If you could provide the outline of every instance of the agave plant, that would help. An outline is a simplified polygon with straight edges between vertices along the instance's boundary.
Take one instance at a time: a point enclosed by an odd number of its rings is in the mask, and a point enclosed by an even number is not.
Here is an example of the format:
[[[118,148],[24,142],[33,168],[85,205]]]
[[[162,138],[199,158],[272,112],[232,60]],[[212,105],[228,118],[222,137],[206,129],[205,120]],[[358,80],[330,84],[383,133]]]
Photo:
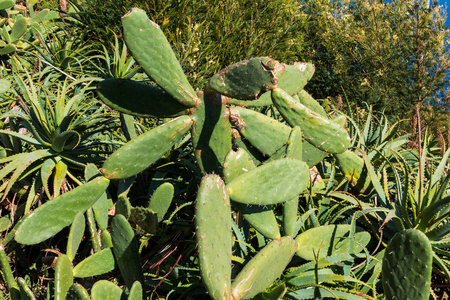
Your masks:
[[[35,181],[39,176],[49,198],[57,196],[63,183],[69,178],[78,183],[76,170],[85,168],[86,163],[98,161],[103,159],[101,155],[110,153],[115,144],[111,141],[104,141],[102,134],[115,131],[114,116],[95,100],[88,100],[90,93],[89,83],[93,80],[89,78],[81,79],[71,83],[67,80],[55,87],[51,81],[36,84],[28,73],[23,77],[17,74],[12,90],[12,94],[17,100],[13,108],[0,116],[4,127],[0,131],[3,136],[9,136],[14,140],[13,148],[3,145],[9,154],[0,160],[4,166],[0,172],[0,178],[7,180],[1,185],[4,199],[16,182],[32,174],[31,178]],[[53,193],[51,193],[48,182],[53,173]]]
[[[106,47],[102,43],[103,53],[98,55],[94,57],[103,62],[99,65],[94,64],[94,67],[100,72],[99,76],[105,79],[110,78],[116,78],[131,79],[137,74],[141,67],[136,66],[135,61],[133,57],[128,55],[128,50],[125,44],[122,45],[122,50],[120,45],[119,40],[115,34],[114,37],[114,44],[111,43],[109,48],[113,49],[112,56]]]
[[[68,31],[63,25],[52,28],[48,27],[43,27],[38,31],[39,43],[31,43],[29,49],[25,53],[35,60],[38,59],[37,66],[39,68],[41,76],[56,70],[64,75],[72,78],[80,76],[85,73],[84,69],[90,65],[90,57],[93,52],[92,45],[87,42],[87,37],[81,33]]]

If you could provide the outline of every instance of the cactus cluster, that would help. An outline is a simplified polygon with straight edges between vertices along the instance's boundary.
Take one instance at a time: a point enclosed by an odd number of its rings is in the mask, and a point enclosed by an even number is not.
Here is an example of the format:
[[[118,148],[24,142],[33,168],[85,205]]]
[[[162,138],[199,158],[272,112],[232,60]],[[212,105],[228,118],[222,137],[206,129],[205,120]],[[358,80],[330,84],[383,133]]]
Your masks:
[[[118,266],[130,291],[130,298],[136,283],[143,283],[143,274],[137,266],[140,260],[128,218],[148,231],[160,221],[167,210],[173,195],[173,187],[162,186],[155,191],[148,208],[132,208],[126,195],[136,175],[155,162],[186,134],[190,133],[196,159],[204,175],[198,191],[196,203],[196,232],[201,276],[208,292],[215,299],[249,299],[262,292],[282,273],[295,253],[308,260],[323,246],[322,253],[340,254],[348,251],[350,242],[356,239],[358,246],[365,246],[369,241],[368,233],[356,231],[351,233],[347,225],[322,226],[295,238],[299,195],[309,186],[309,169],[329,154],[339,155],[347,150],[351,143],[342,118],[330,119],[319,104],[303,88],[314,73],[313,65],[306,63],[283,64],[268,57],[257,57],[234,64],[213,76],[203,91],[196,92],[187,80],[175,55],[158,25],[149,20],[145,12],[133,8],[123,19],[125,41],[134,58],[155,83],[157,87],[122,79],[109,79],[98,83],[98,93],[105,103],[122,113],[137,116],[167,118],[171,120],[131,140],[111,155],[104,163],[99,173],[88,178],[89,182],[44,204],[23,220],[15,235],[17,242],[24,244],[36,244],[52,236],[79,218],[79,214],[93,209],[93,214],[102,232],[103,248],[89,258],[98,266],[93,272],[99,274]],[[237,210],[258,232],[271,241],[263,249],[247,262],[241,271],[232,280],[232,209]],[[105,193],[111,180],[120,180],[120,191],[116,205],[116,215],[112,221],[112,233],[106,231],[108,200]],[[72,270],[70,263],[73,253],[60,260],[60,270],[72,276],[91,276],[94,274],[83,268],[83,261]],[[105,282],[99,282],[92,288],[92,299],[106,293],[121,295],[120,288]],[[285,122],[276,120],[249,108],[273,104]],[[271,205],[283,205],[283,222],[280,228]],[[62,296],[70,290],[77,293],[78,285],[60,286]],[[323,236],[322,240],[309,241],[309,236]],[[77,235],[75,231],[70,239],[77,246]],[[57,217],[50,220],[45,216],[50,212]]]

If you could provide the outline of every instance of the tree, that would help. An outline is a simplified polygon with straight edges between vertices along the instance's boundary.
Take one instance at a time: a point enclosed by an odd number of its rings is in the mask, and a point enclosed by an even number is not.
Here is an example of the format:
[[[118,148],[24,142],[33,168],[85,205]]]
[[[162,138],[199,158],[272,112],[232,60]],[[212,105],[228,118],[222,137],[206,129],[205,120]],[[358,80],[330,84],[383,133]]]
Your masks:
[[[365,101],[380,110],[384,110],[390,117],[409,118],[415,107],[420,110],[421,106],[432,102],[439,103],[440,108],[449,106],[449,94],[446,90],[447,77],[450,67],[449,44],[449,30],[444,26],[445,12],[435,1],[427,5],[415,0],[397,0],[387,1],[365,0],[305,0],[300,2],[300,10],[309,17],[305,35],[305,51],[299,54],[301,60],[314,62],[316,66],[316,73],[307,89],[317,98],[336,97],[343,94],[347,96],[351,103],[361,104]]]

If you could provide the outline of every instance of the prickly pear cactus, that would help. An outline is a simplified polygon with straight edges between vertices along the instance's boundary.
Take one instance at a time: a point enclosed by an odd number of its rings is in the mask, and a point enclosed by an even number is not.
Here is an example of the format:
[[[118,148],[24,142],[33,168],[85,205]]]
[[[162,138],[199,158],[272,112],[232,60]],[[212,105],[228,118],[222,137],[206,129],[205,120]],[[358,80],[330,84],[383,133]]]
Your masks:
[[[385,295],[387,300],[413,299],[416,300],[428,300],[430,295],[431,277],[433,257],[432,247],[426,235],[421,231],[414,229],[408,229],[395,235],[389,243],[385,251],[382,266],[382,279]]]
[[[287,266],[298,247],[298,242],[288,235],[294,235],[297,219],[298,197],[307,188],[310,176],[309,168],[320,162],[327,155],[345,152],[351,143],[347,132],[340,122],[329,119],[318,103],[302,89],[314,73],[314,65],[300,62],[287,65],[267,57],[258,57],[236,63],[213,76],[203,91],[196,92],[189,83],[160,27],[149,19],[143,10],[133,9],[122,18],[125,41],[133,56],[158,87],[121,79],[109,79],[99,83],[98,92],[103,102],[123,114],[145,117],[173,118],[141,135],[131,139],[105,161],[101,169],[101,176],[41,206],[19,226],[15,237],[18,242],[29,244],[42,242],[73,222],[78,212],[88,210],[105,193],[110,180],[120,180],[122,188],[116,203],[116,215],[112,220],[111,236],[103,223],[101,238],[112,250],[103,250],[90,258],[97,262],[108,261],[107,267],[96,269],[96,273],[114,268],[111,258],[113,252],[128,289],[136,282],[144,282],[137,246],[132,229],[126,218],[151,232],[169,208],[174,188],[169,186],[163,196],[155,192],[149,207],[133,208],[126,195],[135,177],[158,160],[189,133],[197,164],[203,175],[196,201],[196,229],[201,277],[212,299],[246,299],[254,297],[271,285]],[[232,231],[233,209],[237,210],[250,225],[271,241],[252,258],[247,263],[233,281],[231,268],[233,246]],[[101,280],[92,287],[92,299],[121,294],[121,289]],[[286,123],[247,108],[274,104]],[[284,205],[282,231],[272,208],[277,205]],[[56,221],[47,221],[45,214],[50,211],[62,213]],[[87,275],[81,262],[74,270],[81,276]],[[282,287],[278,294],[282,294],[286,291]],[[136,288],[136,295],[140,295],[140,289]]]

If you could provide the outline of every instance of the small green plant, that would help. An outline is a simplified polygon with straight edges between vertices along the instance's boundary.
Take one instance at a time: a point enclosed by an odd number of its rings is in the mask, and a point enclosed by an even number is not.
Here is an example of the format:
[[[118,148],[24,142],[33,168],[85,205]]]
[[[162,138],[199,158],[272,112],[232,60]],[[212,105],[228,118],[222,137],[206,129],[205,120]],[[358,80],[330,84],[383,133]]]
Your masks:
[[[86,163],[95,162],[102,159],[99,153],[110,153],[111,143],[101,139],[101,133],[114,130],[113,120],[114,116],[110,113],[106,112],[104,106],[94,101],[87,101],[91,79],[87,78],[70,83],[66,80],[58,87],[54,87],[51,82],[37,84],[33,82],[31,75],[26,74],[24,79],[19,75],[15,76],[16,81],[10,96],[16,99],[16,108],[9,111],[0,116],[4,123],[5,128],[0,130],[2,135],[3,147],[8,155],[1,159],[1,163],[6,163],[0,173],[0,178],[8,178],[7,184],[2,186],[3,200],[17,181],[25,178],[31,174],[40,175],[31,177],[31,181],[44,188],[49,199],[59,196],[62,184],[70,178],[79,184],[75,170],[84,170]],[[53,174],[53,183],[50,188],[49,181]]]

